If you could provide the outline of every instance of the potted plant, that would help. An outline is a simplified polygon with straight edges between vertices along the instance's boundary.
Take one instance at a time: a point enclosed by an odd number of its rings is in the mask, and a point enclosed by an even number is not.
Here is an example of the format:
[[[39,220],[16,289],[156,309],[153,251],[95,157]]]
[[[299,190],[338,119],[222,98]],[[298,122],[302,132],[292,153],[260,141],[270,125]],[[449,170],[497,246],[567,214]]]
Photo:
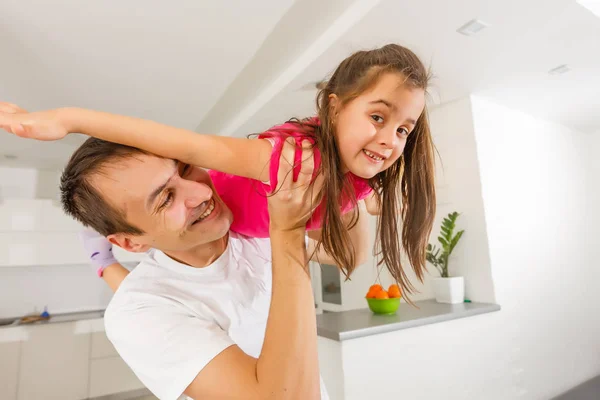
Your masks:
[[[461,230],[454,234],[456,220],[460,214],[455,211],[443,219],[440,236],[438,236],[438,240],[442,248],[438,248],[434,245],[428,244],[426,254],[426,260],[434,266],[440,273],[440,278],[434,278],[433,283],[433,288],[437,302],[455,304],[464,302],[464,279],[462,276],[458,277],[450,277],[448,271],[449,258],[465,230]]]

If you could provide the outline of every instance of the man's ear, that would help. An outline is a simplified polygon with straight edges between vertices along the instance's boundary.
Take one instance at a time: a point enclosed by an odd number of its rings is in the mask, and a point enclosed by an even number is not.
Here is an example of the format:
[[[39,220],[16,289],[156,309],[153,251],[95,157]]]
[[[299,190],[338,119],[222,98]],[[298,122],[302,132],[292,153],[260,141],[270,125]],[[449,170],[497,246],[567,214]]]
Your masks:
[[[113,244],[118,246],[127,251],[137,253],[146,252],[152,247],[146,244],[142,244],[137,241],[135,236],[133,236],[121,233],[112,234],[106,237]]]

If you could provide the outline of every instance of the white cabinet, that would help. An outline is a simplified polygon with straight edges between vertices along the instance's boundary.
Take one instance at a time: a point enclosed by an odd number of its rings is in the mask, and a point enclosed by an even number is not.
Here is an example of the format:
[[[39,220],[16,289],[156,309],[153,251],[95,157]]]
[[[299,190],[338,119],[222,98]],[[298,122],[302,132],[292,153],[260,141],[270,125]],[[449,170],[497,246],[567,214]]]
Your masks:
[[[106,336],[104,332],[94,332],[91,338],[92,342],[90,366],[90,375],[88,396],[91,398],[135,390],[144,388],[144,386],[127,365],[120,357]]]
[[[83,226],[65,214],[58,203],[47,199],[4,199],[0,204],[0,267],[5,266],[59,265],[74,264],[88,264],[89,261],[83,250],[79,234]],[[115,247],[115,255],[120,262],[134,262],[143,259],[143,254],[130,253]]]
[[[21,343],[20,341],[0,341],[0,398],[3,400],[17,400],[18,375],[19,371],[19,363]]]
[[[15,231],[58,232],[76,232],[80,229],[81,225],[64,213],[59,203],[49,199],[4,199],[0,204],[0,226],[2,230]]]
[[[90,398],[131,391],[144,388],[144,386],[134,374],[124,361],[119,357],[108,357],[110,358],[93,359],[90,363],[90,379],[89,396]]]
[[[91,359],[95,359],[111,357],[117,357],[118,355],[117,351],[109,340],[104,332],[94,332],[91,336],[91,341],[92,345],[91,350]]]
[[[34,232],[16,231],[14,232],[0,232],[0,265],[9,266],[56,265],[81,264],[85,264],[89,263],[84,251],[78,232]]]
[[[88,392],[90,341],[90,333],[76,334],[75,323],[56,323],[52,324],[28,327],[28,340],[22,343],[18,388],[18,400],[78,400],[87,398]]]
[[[27,326],[18,328],[19,332],[8,332],[7,328],[0,329],[0,400],[79,400],[144,389],[144,386],[118,354],[103,331],[99,331],[103,325],[103,320],[87,320],[77,322]]]

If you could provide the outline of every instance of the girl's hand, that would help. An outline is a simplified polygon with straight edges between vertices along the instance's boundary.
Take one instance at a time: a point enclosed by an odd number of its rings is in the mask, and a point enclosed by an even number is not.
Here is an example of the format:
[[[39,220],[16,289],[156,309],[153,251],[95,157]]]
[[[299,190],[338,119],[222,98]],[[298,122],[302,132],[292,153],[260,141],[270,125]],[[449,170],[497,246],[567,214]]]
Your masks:
[[[114,256],[112,250],[112,245],[107,238],[101,235],[95,231],[89,228],[87,228],[80,232],[80,237],[83,243],[84,249],[92,265],[97,272],[97,275],[101,277],[105,268],[118,262]]]
[[[319,196],[323,183],[323,178],[321,173],[313,181],[314,169],[313,145],[307,140],[302,141],[300,149],[293,138],[288,138],[284,145],[280,158],[277,187],[268,198],[271,230],[292,231],[300,228],[304,230],[307,222],[318,204]],[[302,157],[296,157],[296,151],[300,152]],[[295,175],[294,170],[298,171]]]
[[[52,141],[64,138],[69,132],[63,121],[60,119],[60,110],[53,110],[30,113],[14,104],[0,102],[0,127],[8,132],[20,137],[26,138],[30,138],[43,141]]]

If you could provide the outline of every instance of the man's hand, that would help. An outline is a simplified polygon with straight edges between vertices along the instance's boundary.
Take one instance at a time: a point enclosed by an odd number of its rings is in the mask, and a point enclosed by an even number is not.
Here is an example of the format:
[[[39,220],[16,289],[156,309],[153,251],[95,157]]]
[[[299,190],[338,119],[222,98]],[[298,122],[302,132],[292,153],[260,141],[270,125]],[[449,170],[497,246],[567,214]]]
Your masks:
[[[29,138],[45,141],[52,141],[64,138],[69,132],[68,128],[61,117],[61,110],[53,110],[30,113],[14,104],[4,102],[0,102],[0,127],[8,132],[20,137]]]
[[[313,144],[306,140],[302,141],[301,146],[292,138],[288,138],[283,147],[279,165],[277,186],[268,199],[271,229],[283,231],[289,231],[305,227],[308,220],[319,203],[319,195],[322,187],[323,179],[321,173],[313,180],[314,172]],[[294,182],[294,171],[299,169],[298,177]],[[299,156],[295,156],[297,151]]]

